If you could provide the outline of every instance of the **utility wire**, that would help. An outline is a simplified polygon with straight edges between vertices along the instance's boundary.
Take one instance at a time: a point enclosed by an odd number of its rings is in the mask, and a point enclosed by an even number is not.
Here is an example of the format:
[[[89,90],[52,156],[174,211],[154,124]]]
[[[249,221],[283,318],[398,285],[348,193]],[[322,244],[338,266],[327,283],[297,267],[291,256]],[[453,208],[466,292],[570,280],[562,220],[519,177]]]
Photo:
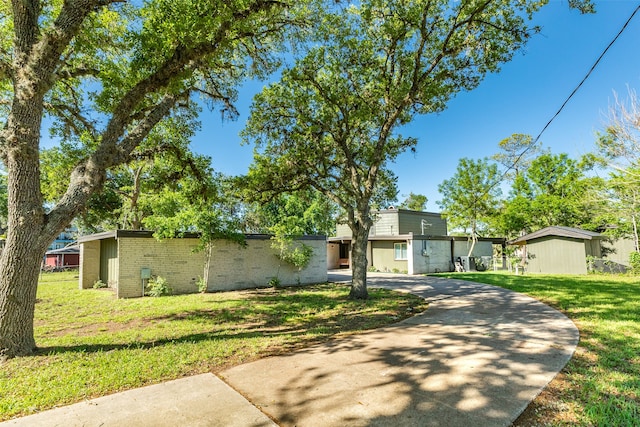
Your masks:
[[[590,76],[608,51],[622,34],[636,14],[640,11],[640,5],[638,5],[617,34],[603,51],[577,86],[576,86],[557,111],[546,124],[530,145],[523,150],[516,159],[511,166],[509,166],[501,176],[500,181],[502,181],[509,171],[512,170],[528,150],[538,142],[542,135],[563,110],[568,103]],[[499,183],[495,183],[491,188],[492,188]]]
[[[624,24],[620,30],[599,56],[584,77],[565,100],[561,106],[546,124],[536,137],[531,144],[526,147],[518,156],[515,160],[501,175],[498,180],[488,187],[480,196],[476,197],[476,201],[489,193],[494,188],[502,182],[506,176],[518,163],[525,154],[536,144],[547,129],[563,110],[568,103],[591,75],[605,55],[626,29],[633,18],[640,10],[640,5],[638,5]]]

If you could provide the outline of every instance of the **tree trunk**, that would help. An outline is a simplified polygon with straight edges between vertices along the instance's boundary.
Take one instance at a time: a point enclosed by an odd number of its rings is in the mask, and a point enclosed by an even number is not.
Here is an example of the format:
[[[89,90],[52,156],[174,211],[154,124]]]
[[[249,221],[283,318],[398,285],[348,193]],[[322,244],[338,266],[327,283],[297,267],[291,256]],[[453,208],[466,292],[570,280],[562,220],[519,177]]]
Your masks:
[[[367,273],[367,268],[368,264],[366,255],[368,242],[369,228],[357,222],[352,229],[352,253],[351,257],[352,267],[352,283],[349,297],[353,299],[367,299],[368,295],[366,279]]]
[[[476,236],[475,235],[471,237],[471,239],[472,243],[468,253],[467,257],[471,257],[477,240]]]
[[[39,268],[47,247],[35,242],[32,230],[20,226],[19,230],[13,230],[0,259],[0,361],[7,358],[31,354],[36,349],[33,326]]]
[[[472,220],[471,238],[472,242],[471,246],[468,253],[467,257],[471,257],[473,252],[473,250],[477,241],[477,235],[476,224],[475,220]]]
[[[0,360],[12,357],[31,354],[35,348],[33,324],[39,270],[48,245],[65,226],[61,220],[54,225],[48,224],[44,210],[40,184],[39,148],[41,123],[43,111],[42,99],[26,81],[21,84],[17,86],[11,113],[3,130],[4,144],[3,158],[7,172],[7,190],[8,214],[7,237],[5,247],[0,258]]]
[[[40,187],[39,150],[39,134],[42,112],[42,108],[37,103],[29,106],[16,101],[5,132],[7,144],[5,161],[7,170],[8,224],[7,238],[5,247],[0,258],[0,359],[30,354],[35,348],[35,341],[33,331],[33,320],[39,269],[48,244],[55,236],[49,240],[44,230],[45,218]]]
[[[640,242],[638,232],[638,227],[636,218],[636,214],[635,213],[631,215],[632,221],[633,231],[634,243],[635,251],[640,251]]]

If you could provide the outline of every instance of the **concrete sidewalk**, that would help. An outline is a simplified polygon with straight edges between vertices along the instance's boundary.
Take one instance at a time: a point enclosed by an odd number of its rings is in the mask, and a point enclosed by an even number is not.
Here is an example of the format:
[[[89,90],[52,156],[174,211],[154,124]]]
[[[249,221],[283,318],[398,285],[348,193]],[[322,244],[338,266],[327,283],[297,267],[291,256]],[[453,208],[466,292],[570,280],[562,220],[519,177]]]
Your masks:
[[[0,424],[16,426],[268,426],[508,426],[569,361],[578,341],[578,332],[573,323],[562,314],[531,298],[499,288],[456,280],[404,275],[369,274],[369,287],[387,287],[411,292],[428,299],[430,306],[427,312],[392,326],[314,346],[288,355],[268,358],[235,367],[219,374],[226,384],[210,373],[104,397]],[[348,280],[348,276],[343,273],[329,275],[333,281]]]

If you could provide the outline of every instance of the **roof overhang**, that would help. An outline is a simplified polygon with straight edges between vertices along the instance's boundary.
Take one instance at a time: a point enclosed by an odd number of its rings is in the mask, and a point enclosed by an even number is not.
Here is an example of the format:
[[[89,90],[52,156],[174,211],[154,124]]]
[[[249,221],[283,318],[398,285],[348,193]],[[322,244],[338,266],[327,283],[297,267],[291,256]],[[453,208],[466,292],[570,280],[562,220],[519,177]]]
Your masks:
[[[546,237],[550,237],[569,238],[583,240],[601,239],[605,237],[599,233],[589,231],[575,228],[559,226],[550,226],[552,227],[547,227],[528,234],[508,242],[508,244],[520,246],[525,245],[529,242]]]
[[[126,238],[154,238],[154,232],[149,230],[115,230],[78,237],[77,242],[81,243],[98,240]],[[245,240],[267,240],[271,239],[272,235],[264,234],[245,234]],[[293,240],[325,240],[327,236],[321,235],[306,235],[302,236],[298,236]],[[181,233],[176,235],[176,238],[187,238],[196,239],[201,237],[200,233],[189,232],[187,233]]]
[[[468,241],[470,238],[466,236],[435,236],[427,235],[405,234],[399,235],[381,235],[369,236],[368,241],[377,241],[420,240],[458,241]],[[488,237],[479,237],[476,241],[483,242],[490,242],[493,244],[506,244],[506,238]],[[339,243],[350,242],[353,240],[351,236],[343,236],[339,237],[330,237],[326,239],[330,243]]]

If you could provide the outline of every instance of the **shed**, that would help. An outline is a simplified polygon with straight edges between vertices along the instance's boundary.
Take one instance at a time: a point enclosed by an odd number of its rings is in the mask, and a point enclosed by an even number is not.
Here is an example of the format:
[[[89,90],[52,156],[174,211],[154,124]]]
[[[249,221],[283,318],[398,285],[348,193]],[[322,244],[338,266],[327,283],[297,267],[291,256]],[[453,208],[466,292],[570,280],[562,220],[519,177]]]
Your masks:
[[[601,243],[605,236],[598,233],[571,227],[557,226],[551,226],[523,236],[508,243],[512,245],[520,246],[527,263],[526,270],[535,273],[562,274],[587,274],[587,256],[600,258],[602,253]]]

